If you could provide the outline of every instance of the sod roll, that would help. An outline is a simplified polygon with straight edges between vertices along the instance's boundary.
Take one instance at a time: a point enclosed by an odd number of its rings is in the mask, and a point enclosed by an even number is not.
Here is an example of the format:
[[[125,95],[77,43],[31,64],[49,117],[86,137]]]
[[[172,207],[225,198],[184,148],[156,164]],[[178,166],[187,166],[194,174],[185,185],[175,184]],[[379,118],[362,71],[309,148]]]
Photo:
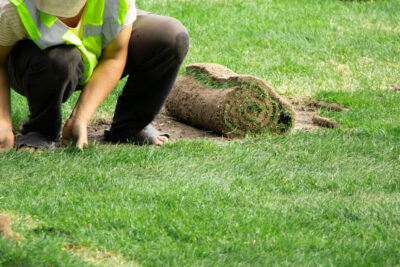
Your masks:
[[[244,136],[249,133],[252,134],[259,134],[267,131],[276,132],[283,132],[291,130],[294,126],[295,119],[293,110],[290,104],[284,100],[278,95],[260,79],[250,76],[237,74],[223,66],[211,63],[200,63],[187,66],[185,75],[179,77],[166,102],[166,110],[169,115],[174,117],[178,120],[191,125],[205,129],[210,130],[228,137],[235,137]]]

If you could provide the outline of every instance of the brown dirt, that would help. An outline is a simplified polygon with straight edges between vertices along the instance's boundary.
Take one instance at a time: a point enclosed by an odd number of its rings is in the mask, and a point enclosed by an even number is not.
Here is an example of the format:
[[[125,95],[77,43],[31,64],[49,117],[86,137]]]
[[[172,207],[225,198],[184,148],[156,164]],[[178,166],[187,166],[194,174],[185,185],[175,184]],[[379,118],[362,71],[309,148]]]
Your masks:
[[[169,134],[171,138],[170,139],[173,143],[180,140],[197,139],[204,139],[221,141],[228,140],[228,139],[224,137],[213,132],[193,127],[183,123],[177,121],[173,118],[165,114],[164,110],[152,123],[155,128],[161,132],[165,132]],[[111,119],[97,119],[89,126],[88,131],[88,136],[89,142],[95,142],[105,144],[106,142],[103,138],[103,134],[105,129],[109,128],[111,124]]]
[[[293,131],[298,131],[311,132],[323,128],[335,128],[340,127],[338,123],[328,118],[323,117],[318,115],[318,109],[321,107],[325,107],[337,111],[348,111],[348,109],[343,107],[336,103],[330,103],[317,101],[312,99],[310,100],[304,97],[290,97],[289,101],[292,105],[296,115],[296,123]]]
[[[224,137],[224,136],[213,132],[198,128],[182,123],[167,115],[164,109],[159,116],[153,121],[152,125],[161,132],[166,132],[170,134],[172,143],[181,140],[200,139],[220,141],[228,141],[233,139]],[[291,104],[295,113],[296,119],[295,127],[292,132],[300,131],[307,132],[312,132],[321,129],[324,127],[312,121],[314,116],[318,114],[318,108],[310,104],[309,100],[299,97],[292,97],[288,99]],[[102,144],[106,143],[103,138],[104,130],[110,127],[111,122],[111,119],[95,119],[88,128],[89,142],[94,142]]]
[[[77,257],[81,258],[82,260],[95,265],[96,266],[105,266],[109,267],[120,266],[140,266],[136,262],[132,261],[128,261],[120,254],[113,253],[108,251],[100,251],[95,248],[81,245],[76,243],[68,244],[61,249],[64,251],[66,251]]]
[[[341,112],[344,111],[348,111],[348,109],[336,103],[331,103],[320,101],[319,101],[312,99],[311,101],[310,99],[309,105],[318,108],[323,107],[332,110]]]
[[[293,107],[295,114],[296,121],[295,126],[293,130],[293,132],[300,131],[307,132],[311,132],[317,130],[321,128],[312,121],[312,117],[316,114],[317,114],[317,108],[310,105],[309,105],[307,100],[301,97],[291,97],[290,96],[289,101]]]
[[[391,85],[391,88],[394,88],[392,89],[398,92],[400,92],[400,86],[398,85]]]
[[[9,216],[7,215],[0,214],[0,236],[3,238],[7,239],[11,239],[20,240],[20,236],[16,233],[13,232],[11,228],[11,221]]]
[[[333,128],[338,128],[339,126],[340,125],[336,122],[327,118],[316,115],[315,114],[312,118],[313,123],[322,127]]]

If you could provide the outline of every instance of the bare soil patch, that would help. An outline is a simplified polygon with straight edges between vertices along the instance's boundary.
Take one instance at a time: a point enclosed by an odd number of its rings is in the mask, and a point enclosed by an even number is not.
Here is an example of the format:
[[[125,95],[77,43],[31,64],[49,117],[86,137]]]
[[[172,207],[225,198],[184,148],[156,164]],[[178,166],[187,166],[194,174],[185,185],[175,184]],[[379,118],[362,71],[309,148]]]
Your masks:
[[[229,139],[223,136],[207,130],[197,128],[180,122],[169,116],[164,113],[166,112],[162,112],[158,116],[152,123],[155,128],[161,132],[169,133],[170,137],[170,141],[175,142],[175,141],[191,139],[203,139],[223,141]],[[96,142],[101,144],[105,144],[106,142],[103,137],[104,130],[110,127],[111,123],[111,118],[109,119],[100,119],[94,120],[92,124],[88,127],[88,136],[89,142]]]
[[[8,215],[0,214],[0,237],[7,239],[14,239],[19,241],[20,239],[20,235],[12,231],[11,226],[11,221],[9,216]]]
[[[62,248],[63,251],[67,251],[77,257],[82,259],[84,261],[88,262],[97,266],[105,266],[109,267],[118,266],[140,266],[133,261],[128,261],[124,259],[122,255],[114,253],[107,251],[101,251],[91,247],[85,246],[76,243],[72,243],[67,245]]]
[[[165,132],[170,134],[172,143],[181,140],[200,139],[220,141],[228,141],[232,139],[208,130],[197,128],[178,121],[174,118],[167,115],[165,111],[162,111],[158,117],[153,121],[152,125],[161,132]],[[318,101],[305,99],[300,97],[292,97],[287,99],[292,106],[295,113],[295,126],[292,131],[294,132],[298,131],[311,132],[321,129],[324,127],[332,127],[328,124],[324,125],[315,119],[318,112],[319,107],[323,106],[325,107],[327,103],[323,102],[319,103]],[[104,130],[110,127],[111,123],[111,118],[107,119],[95,119],[89,127],[88,132],[89,142],[94,142],[103,144],[107,142],[103,139]],[[321,120],[326,121],[325,118],[318,116]],[[336,126],[337,127],[337,123],[332,121]],[[341,107],[340,109],[346,110],[345,108]],[[337,107],[337,103],[333,106]],[[329,103],[330,105],[335,103]]]
[[[400,85],[391,85],[391,88],[397,92],[400,92]]]

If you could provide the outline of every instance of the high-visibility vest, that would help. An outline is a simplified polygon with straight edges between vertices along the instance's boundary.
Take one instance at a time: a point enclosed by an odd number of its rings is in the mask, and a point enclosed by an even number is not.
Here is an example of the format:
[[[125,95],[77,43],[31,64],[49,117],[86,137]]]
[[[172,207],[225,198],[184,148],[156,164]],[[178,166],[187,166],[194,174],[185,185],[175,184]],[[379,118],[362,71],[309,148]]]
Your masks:
[[[80,51],[85,69],[80,82],[81,86],[88,81],[97,63],[102,51],[119,33],[123,27],[129,6],[128,0],[87,0],[84,14],[82,19],[83,35],[82,39],[75,35],[70,29],[54,16],[41,12],[36,8],[34,0],[8,0],[15,6],[23,24],[26,29],[28,34],[38,47],[42,49],[63,44],[70,45],[75,45]]]

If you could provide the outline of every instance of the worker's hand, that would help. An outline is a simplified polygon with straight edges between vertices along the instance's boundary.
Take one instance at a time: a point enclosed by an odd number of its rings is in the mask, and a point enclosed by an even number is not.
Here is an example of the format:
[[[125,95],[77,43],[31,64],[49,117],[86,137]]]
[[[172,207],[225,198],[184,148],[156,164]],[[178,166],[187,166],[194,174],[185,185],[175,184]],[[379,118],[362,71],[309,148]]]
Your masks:
[[[66,122],[63,128],[62,133],[61,141],[63,145],[68,145],[72,140],[78,148],[82,150],[84,146],[88,144],[87,128],[87,124],[85,123],[80,122],[72,118],[69,118]]]
[[[0,151],[4,150],[8,150],[13,148],[14,144],[14,135],[11,128],[9,127],[0,127]]]

